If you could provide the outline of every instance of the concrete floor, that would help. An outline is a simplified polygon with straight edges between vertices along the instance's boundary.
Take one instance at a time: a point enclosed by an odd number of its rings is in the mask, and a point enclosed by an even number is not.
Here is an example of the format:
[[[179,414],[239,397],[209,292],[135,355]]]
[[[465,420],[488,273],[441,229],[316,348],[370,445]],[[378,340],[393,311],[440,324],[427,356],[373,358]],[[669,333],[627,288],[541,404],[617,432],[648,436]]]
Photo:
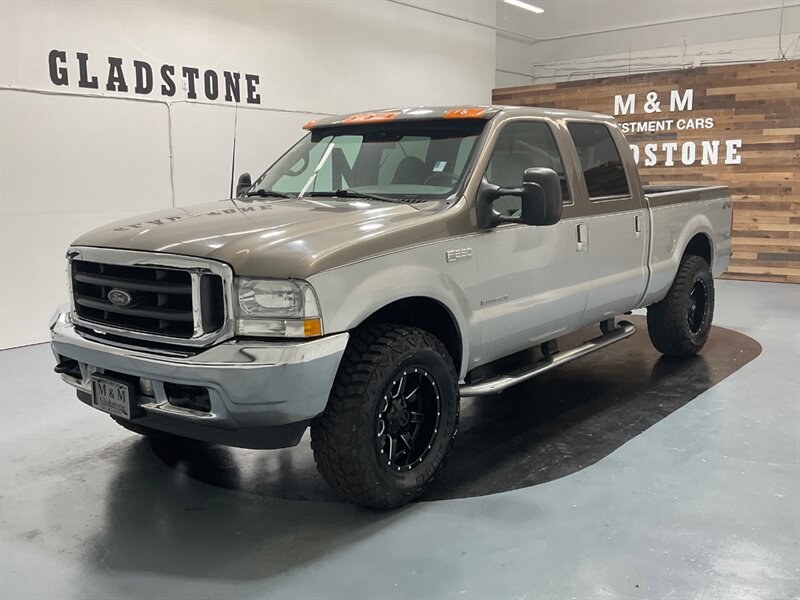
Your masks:
[[[392,513],[376,513],[338,502],[289,500],[230,485],[232,463],[224,449],[203,454],[203,477],[196,477],[196,461],[166,460],[145,441],[114,426],[107,417],[82,405],[52,373],[52,358],[45,344],[0,352],[0,598],[451,598],[798,598],[800,587],[800,286],[718,281],[716,323],[756,339],[763,348],[761,355],[590,465],[544,483],[487,496],[418,503]],[[481,477],[494,477],[484,464]],[[289,464],[284,479],[293,475]]]

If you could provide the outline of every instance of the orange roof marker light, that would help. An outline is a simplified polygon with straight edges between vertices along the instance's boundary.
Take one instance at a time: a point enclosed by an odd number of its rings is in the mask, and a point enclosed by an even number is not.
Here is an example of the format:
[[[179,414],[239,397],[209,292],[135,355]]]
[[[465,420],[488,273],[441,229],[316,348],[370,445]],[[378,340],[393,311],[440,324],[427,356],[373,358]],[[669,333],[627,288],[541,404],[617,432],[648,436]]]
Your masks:
[[[461,108],[448,110],[442,117],[446,119],[459,118],[479,118],[484,116],[486,112],[486,108],[480,108],[474,107],[472,108]]]
[[[394,112],[387,112],[365,113],[355,115],[345,118],[342,122],[342,124],[354,124],[389,121],[395,119],[400,114],[399,110]]]
[[[306,130],[309,130],[313,128],[317,121],[318,120],[311,120],[304,124],[302,128]]]

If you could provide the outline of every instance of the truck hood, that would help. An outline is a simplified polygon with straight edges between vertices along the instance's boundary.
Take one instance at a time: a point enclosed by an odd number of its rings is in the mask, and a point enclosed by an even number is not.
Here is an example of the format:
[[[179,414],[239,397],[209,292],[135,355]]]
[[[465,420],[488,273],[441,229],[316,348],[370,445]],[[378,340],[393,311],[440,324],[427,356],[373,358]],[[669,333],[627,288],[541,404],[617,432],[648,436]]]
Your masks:
[[[314,273],[394,248],[429,241],[447,234],[447,227],[437,226],[436,210],[420,210],[410,205],[355,199],[314,198],[298,199],[278,199],[230,200],[167,210],[117,222],[94,230],[77,239],[73,245],[103,247],[167,253],[214,259],[230,264],[238,275],[304,278]]]

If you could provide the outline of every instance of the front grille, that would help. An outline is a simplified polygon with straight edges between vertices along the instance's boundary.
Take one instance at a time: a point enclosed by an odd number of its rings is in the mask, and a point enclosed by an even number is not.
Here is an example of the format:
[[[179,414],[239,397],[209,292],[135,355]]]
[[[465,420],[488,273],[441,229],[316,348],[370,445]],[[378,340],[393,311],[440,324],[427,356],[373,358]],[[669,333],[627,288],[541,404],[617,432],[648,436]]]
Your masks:
[[[71,267],[72,287],[75,312],[83,320],[125,330],[137,331],[177,338],[190,338],[216,331],[223,326],[225,317],[222,278],[215,274],[193,274],[186,270],[146,266],[134,266],[93,262],[82,260],[72,260]],[[194,293],[192,282],[193,277],[200,278]],[[195,306],[199,307],[199,317],[195,325]]]

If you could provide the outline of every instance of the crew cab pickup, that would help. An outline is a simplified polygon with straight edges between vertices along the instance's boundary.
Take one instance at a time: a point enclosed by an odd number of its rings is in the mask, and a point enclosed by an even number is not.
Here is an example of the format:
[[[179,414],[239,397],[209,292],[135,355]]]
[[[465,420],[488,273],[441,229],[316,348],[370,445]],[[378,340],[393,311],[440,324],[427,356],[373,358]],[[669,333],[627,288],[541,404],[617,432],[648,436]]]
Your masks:
[[[634,334],[635,326],[616,317],[646,306],[648,331],[655,348],[668,355],[691,356],[701,349],[709,334],[714,306],[714,276],[726,270],[731,250],[731,200],[726,187],[643,187],[626,140],[611,117],[589,113],[500,106],[401,108],[308,122],[304,137],[254,181],[242,174],[235,198],[127,219],[80,236],[67,251],[71,302],[58,310],[51,324],[56,370],[86,404],[110,414],[120,425],[142,434],[254,448],[295,446],[309,426],[316,464],[325,480],[352,501],[378,508],[397,507],[420,496],[443,464],[456,436],[460,396],[489,395]],[[599,324],[598,335],[577,346],[559,348],[559,337]],[[527,351],[531,362],[503,371],[501,359]]]

